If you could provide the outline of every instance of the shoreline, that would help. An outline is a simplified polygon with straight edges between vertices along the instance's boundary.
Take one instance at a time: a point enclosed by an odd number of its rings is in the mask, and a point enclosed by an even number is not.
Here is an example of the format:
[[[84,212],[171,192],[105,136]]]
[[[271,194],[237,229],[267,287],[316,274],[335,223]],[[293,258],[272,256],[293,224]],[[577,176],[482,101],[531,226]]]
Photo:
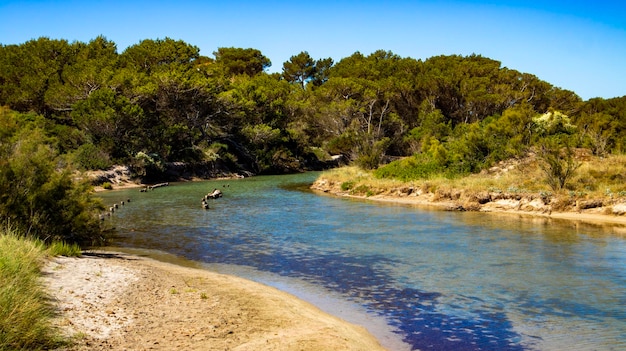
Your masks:
[[[54,321],[63,334],[72,338],[76,344],[60,350],[79,350],[140,349],[163,350],[177,349],[196,350],[236,349],[241,350],[320,350],[324,349],[359,350],[384,350],[379,341],[362,326],[351,323],[332,315],[305,301],[275,288],[231,275],[226,275],[199,268],[188,267],[131,254],[105,251],[89,251],[79,258],[57,257],[49,259],[43,269],[43,283],[59,313]]]
[[[625,228],[619,231],[626,236],[626,201],[619,204],[618,214],[607,214],[608,208],[603,206],[585,209],[578,211],[552,211],[550,206],[544,206],[536,201],[529,200],[524,203],[524,199],[515,201],[515,200],[494,200],[483,204],[472,203],[469,211],[505,215],[514,215],[531,218],[557,219],[597,225],[609,225]],[[353,195],[339,189],[337,184],[323,178],[318,178],[309,188],[322,195],[327,195],[402,205],[435,209],[447,211],[466,211],[465,204],[458,200],[444,199],[435,200],[435,196],[431,193],[425,194],[414,193],[408,194],[400,192],[393,194],[386,194],[369,196],[361,195]],[[114,189],[107,190],[99,186],[94,186],[94,192],[112,191],[146,187],[147,185],[133,182],[128,178],[118,173],[118,177],[113,182]],[[223,177],[219,178],[212,178],[209,180],[230,179],[239,179],[236,177]],[[183,181],[201,181],[210,179],[191,179]]]
[[[338,184],[323,178],[319,178],[311,185],[310,190],[322,195],[391,204],[394,205],[409,206],[442,211],[464,211],[498,215],[515,216],[527,218],[542,218],[548,220],[554,219],[593,225],[608,226],[613,227],[613,232],[619,235],[626,236],[626,215],[607,214],[607,207],[601,207],[591,208],[578,211],[553,211],[549,205],[545,206],[535,201],[529,201],[525,199],[515,200],[506,199],[487,202],[483,204],[473,202],[468,206],[460,200],[445,199],[437,199],[435,194],[414,192],[410,194],[403,193],[391,194],[381,194],[368,196],[364,195],[355,195],[339,189]],[[620,208],[626,208],[626,203],[622,203]]]

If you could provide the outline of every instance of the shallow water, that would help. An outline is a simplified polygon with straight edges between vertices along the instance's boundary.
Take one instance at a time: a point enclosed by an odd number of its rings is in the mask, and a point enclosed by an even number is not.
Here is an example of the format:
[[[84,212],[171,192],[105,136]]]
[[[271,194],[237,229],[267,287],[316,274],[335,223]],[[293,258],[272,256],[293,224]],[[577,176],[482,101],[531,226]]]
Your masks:
[[[115,213],[111,222],[120,236],[116,246],[160,250],[202,263],[207,267],[240,275],[304,295],[310,300],[319,300],[326,290],[336,304],[340,301],[362,308],[377,321],[383,319],[414,350],[626,350],[626,241],[610,227],[606,228],[542,219],[526,219],[510,216],[435,211],[322,196],[303,190],[301,185],[311,184],[317,173],[290,176],[258,177],[238,180],[179,183],[142,194],[136,189],[106,193],[101,195],[108,204],[128,198],[133,200]],[[201,197],[215,188],[222,189],[224,197],[210,202],[210,210],[201,209]]]

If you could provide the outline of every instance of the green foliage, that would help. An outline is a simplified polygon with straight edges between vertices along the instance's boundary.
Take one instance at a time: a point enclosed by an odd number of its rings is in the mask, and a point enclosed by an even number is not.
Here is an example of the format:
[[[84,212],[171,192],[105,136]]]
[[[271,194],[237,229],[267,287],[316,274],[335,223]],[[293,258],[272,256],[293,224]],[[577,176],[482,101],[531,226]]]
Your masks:
[[[101,149],[92,144],[83,144],[74,152],[73,160],[76,164],[77,168],[85,170],[93,170],[106,169],[112,166],[112,164],[107,154]]]
[[[58,168],[58,155],[52,144],[48,143],[43,131],[39,129],[26,129],[16,133],[12,138],[4,138],[0,143],[4,147],[0,154],[0,220],[10,222],[20,230],[47,243],[58,240],[87,245],[98,243],[103,239],[97,214],[102,208],[102,204],[91,196],[89,184],[74,182],[71,170]]]
[[[329,151],[330,154],[349,154],[356,146],[358,142],[356,134],[353,132],[346,132],[334,138],[330,139],[326,147]]]
[[[314,77],[316,69],[315,66],[316,62],[305,50],[299,54],[292,56],[289,61],[283,63],[283,77],[290,82],[299,84],[304,89],[306,83]]]
[[[103,189],[108,190],[112,190],[113,188],[111,183],[109,182],[106,182],[102,183],[102,185]]]
[[[546,183],[550,186],[553,191],[558,191],[565,188],[568,182],[574,175],[575,171],[579,168],[581,164],[575,160],[574,153],[571,147],[567,146],[563,147],[557,142],[553,140],[546,140],[541,146],[537,155],[540,161],[540,166],[546,177]]]
[[[362,184],[357,187],[353,189],[352,189],[351,193],[354,194],[364,195],[367,197],[373,196],[374,194],[373,192],[368,185]]]
[[[447,169],[436,161],[425,155],[421,154],[395,161],[380,167],[374,171],[374,177],[379,178],[398,179],[404,181],[409,181],[421,179],[428,179],[439,175],[446,174]]]
[[[138,152],[135,157],[132,163],[132,168],[135,174],[139,176],[148,177],[152,177],[165,171],[165,166],[161,159],[159,155],[154,153],[150,154],[143,152]]]
[[[165,39],[158,39],[154,40],[150,39],[143,40],[139,44],[133,45],[127,48],[120,57],[122,66],[128,67],[144,73],[152,73],[157,71],[166,70],[171,66],[188,64],[199,58],[199,48],[188,44],[180,40],[175,40],[166,37]]]
[[[253,76],[262,73],[267,68],[271,67],[271,61],[258,50],[250,48],[246,49],[230,47],[231,48],[220,47],[214,54],[216,58],[216,63],[223,65],[228,75],[238,75],[245,74],[249,76]]]
[[[354,188],[355,182],[353,181],[346,181],[341,184],[340,187],[342,191],[348,191]]]
[[[385,138],[372,142],[367,140],[362,142],[360,147],[357,152],[358,152],[355,162],[358,166],[364,169],[369,170],[374,169],[378,167],[382,161],[390,142],[390,138]]]
[[[4,226],[0,231],[0,286],[0,350],[43,350],[52,349],[62,345],[52,324],[53,310],[40,284],[39,276],[40,264],[45,256],[44,247],[39,241],[26,240],[12,228]]]
[[[283,63],[283,71],[282,75],[287,82],[299,84],[303,90],[307,82],[312,82],[314,86],[319,86],[327,81],[329,72],[334,62],[331,58],[316,60],[314,60],[305,50],[297,55],[291,56],[289,61]]]
[[[87,43],[40,38],[17,45],[0,45],[0,106],[22,113],[19,119],[4,120],[0,133],[14,136],[16,130],[40,128],[46,143],[68,162],[82,169],[106,168],[113,163],[131,164],[139,176],[162,176],[167,162],[225,162],[235,170],[283,172],[305,167],[315,156],[309,150],[322,150],[318,154],[341,154],[363,168],[376,168],[388,154],[399,158],[422,153],[418,162],[426,162],[420,174],[444,173],[450,175],[480,171],[504,159],[522,155],[548,138],[556,138],[562,146],[574,139],[577,147],[588,147],[595,155],[609,155],[626,151],[626,98],[582,100],[572,92],[555,87],[531,74],[503,67],[500,62],[478,55],[443,55],[419,60],[382,50],[366,55],[357,52],[336,62],[330,58],[315,60],[304,50],[283,64],[282,74],[264,72],[272,63],[260,51],[252,48],[217,48],[213,58],[201,56],[198,47],[170,38],[144,40],[118,54],[116,44],[101,36]],[[207,146],[216,142],[227,143],[228,151]],[[139,153],[149,155],[152,160],[138,157]]]

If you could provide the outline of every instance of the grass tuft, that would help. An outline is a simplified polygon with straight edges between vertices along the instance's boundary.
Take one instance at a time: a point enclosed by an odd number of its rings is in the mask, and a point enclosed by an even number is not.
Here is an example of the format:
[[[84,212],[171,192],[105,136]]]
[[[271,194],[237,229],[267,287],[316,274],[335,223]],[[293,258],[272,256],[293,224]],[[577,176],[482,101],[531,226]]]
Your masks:
[[[49,245],[47,249],[49,254],[53,256],[80,257],[82,255],[82,251],[79,245],[75,244],[69,244],[63,241],[55,241]]]
[[[48,302],[39,278],[41,265],[47,254],[44,246],[40,241],[25,239],[9,227],[0,229],[0,283],[0,336],[0,351],[9,350],[42,350],[54,348],[60,346],[62,342],[51,322],[55,310]]]

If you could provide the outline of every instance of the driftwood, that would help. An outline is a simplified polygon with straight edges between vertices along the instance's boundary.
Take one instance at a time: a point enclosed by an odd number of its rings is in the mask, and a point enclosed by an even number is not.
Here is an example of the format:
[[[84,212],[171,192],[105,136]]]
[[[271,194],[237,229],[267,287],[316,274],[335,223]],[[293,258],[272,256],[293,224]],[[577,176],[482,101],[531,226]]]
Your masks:
[[[218,189],[214,189],[213,191],[205,196],[205,199],[215,199],[219,198],[223,196],[223,193]]]
[[[153,190],[156,188],[167,186],[169,186],[169,183],[167,182],[163,183],[162,183],[146,186],[146,187],[141,189],[140,192],[146,192],[149,190]]]

